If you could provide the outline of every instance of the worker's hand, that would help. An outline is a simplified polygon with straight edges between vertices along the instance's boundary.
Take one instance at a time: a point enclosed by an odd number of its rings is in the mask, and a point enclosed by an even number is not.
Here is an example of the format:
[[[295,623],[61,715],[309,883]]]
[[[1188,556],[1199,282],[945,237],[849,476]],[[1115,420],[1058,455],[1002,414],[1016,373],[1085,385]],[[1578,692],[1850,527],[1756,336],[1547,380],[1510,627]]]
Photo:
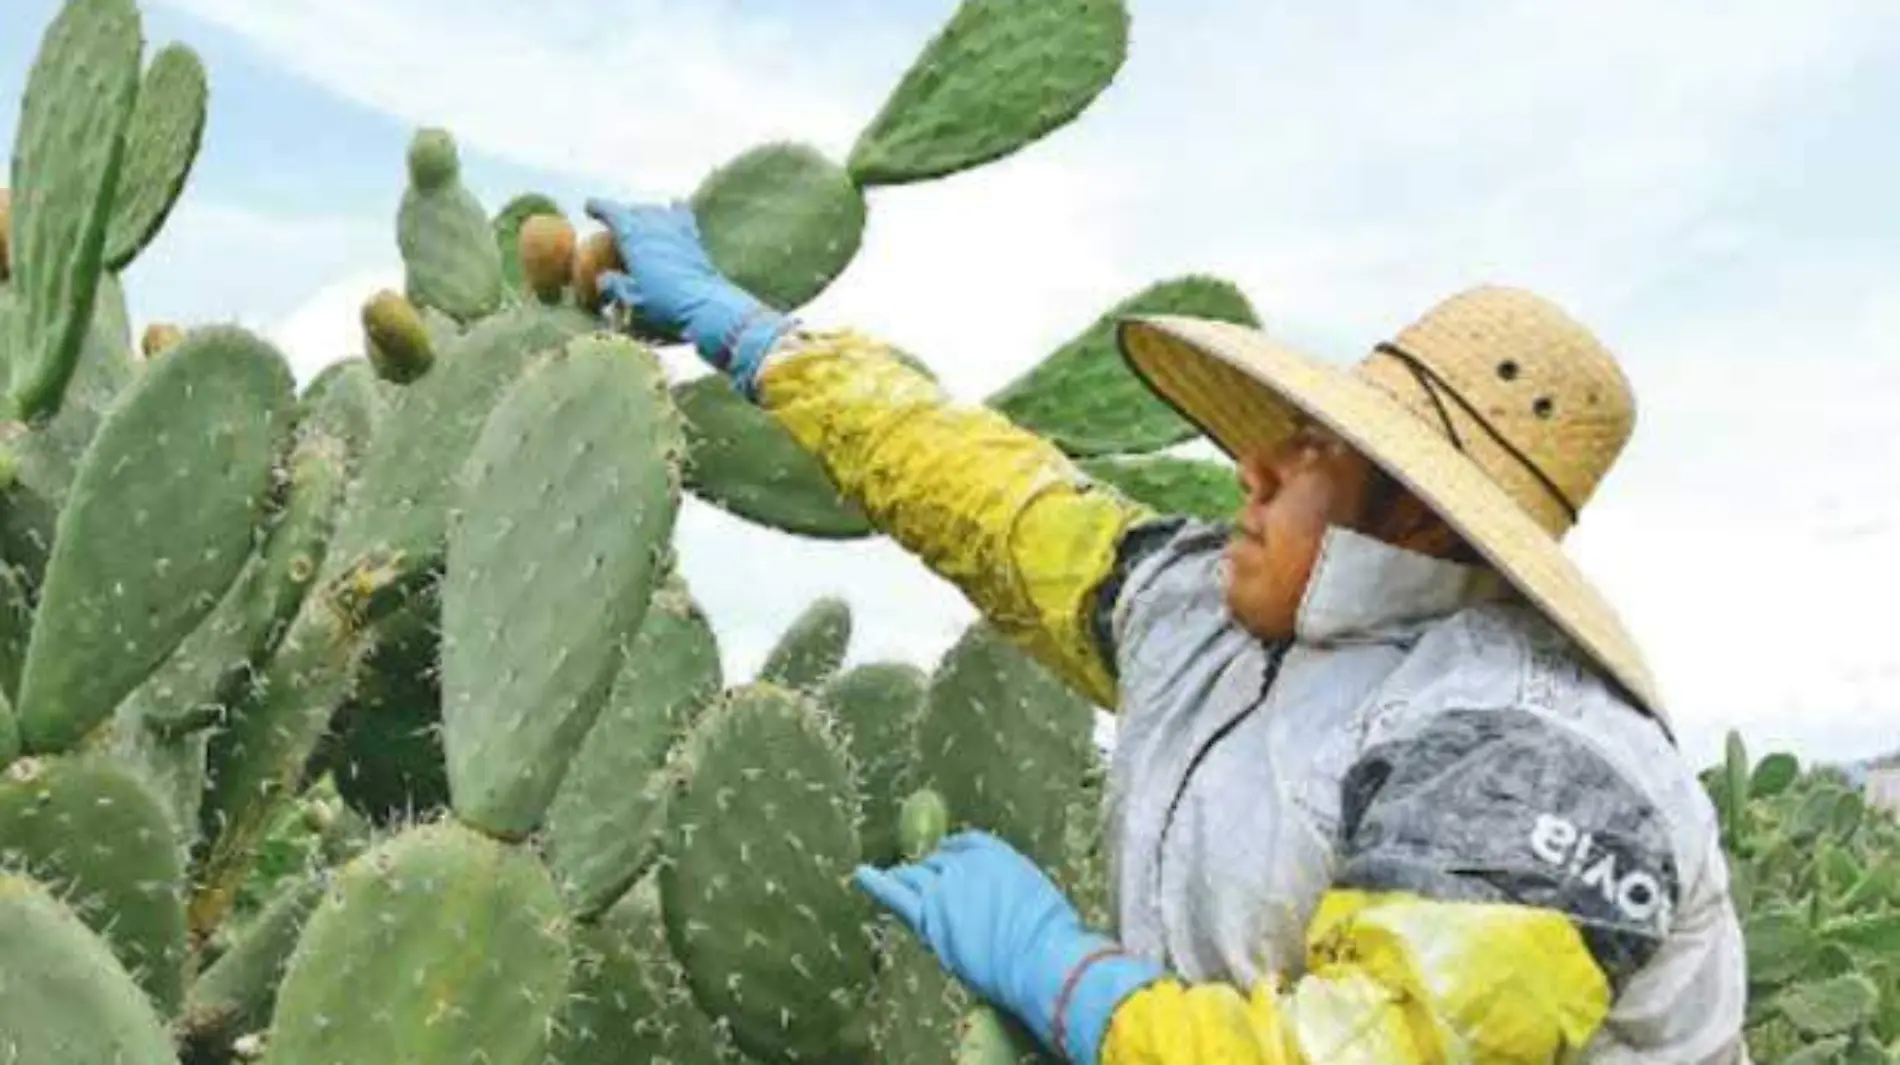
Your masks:
[[[1031,861],[995,837],[978,831],[954,835],[922,860],[885,871],[859,868],[854,881],[925,942],[950,972],[983,999],[1015,1015],[1045,1046],[1091,1065],[1113,1009],[1128,994],[1161,974],[1159,967],[1118,952],[1112,940],[1084,929],[1078,914],[1049,879]]]
[[[743,394],[753,396],[753,384],[762,358],[792,324],[788,318],[730,282],[718,272],[704,248],[692,210],[685,206],[629,205],[597,198],[586,201],[585,211],[610,229],[626,272],[607,271],[598,279],[599,288],[608,299],[625,305],[651,326],[689,341],[708,363],[730,376]]]

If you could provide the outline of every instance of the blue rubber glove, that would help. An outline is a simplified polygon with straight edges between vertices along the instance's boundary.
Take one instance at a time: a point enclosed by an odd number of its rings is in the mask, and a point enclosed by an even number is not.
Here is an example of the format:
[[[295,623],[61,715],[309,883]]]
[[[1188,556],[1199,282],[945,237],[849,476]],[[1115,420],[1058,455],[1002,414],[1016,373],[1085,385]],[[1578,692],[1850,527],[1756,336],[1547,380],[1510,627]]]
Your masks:
[[[853,878],[858,887],[890,911],[929,946],[948,971],[984,1000],[1013,1014],[1047,1047],[1082,1065],[1095,1065],[1110,1019],[1122,999],[1163,974],[1159,965],[1118,952],[1114,941],[1083,928],[1078,914],[1055,886],[1030,860],[991,834],[968,831],[951,837],[921,861],[883,871],[861,866]]]
[[[765,354],[796,323],[720,275],[705,251],[692,210],[685,206],[630,205],[596,198],[586,201],[585,211],[610,229],[626,272],[606,271],[597,283],[604,296],[631,309],[652,326],[690,342],[706,362],[726,374],[745,397],[756,399],[755,379]]]

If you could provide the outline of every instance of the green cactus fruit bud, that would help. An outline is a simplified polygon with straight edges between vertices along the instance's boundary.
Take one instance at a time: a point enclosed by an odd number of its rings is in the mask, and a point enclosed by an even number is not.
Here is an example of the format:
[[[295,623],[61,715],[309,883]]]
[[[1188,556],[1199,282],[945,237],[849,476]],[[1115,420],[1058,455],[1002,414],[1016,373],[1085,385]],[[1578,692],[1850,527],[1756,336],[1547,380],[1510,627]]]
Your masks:
[[[426,374],[433,365],[435,357],[430,336],[416,308],[402,295],[383,289],[366,301],[361,313],[367,356],[380,377],[395,384],[409,384]]]
[[[951,1059],[963,1032],[965,1018],[973,1003],[970,993],[946,972],[938,958],[909,930],[894,927],[883,948],[874,994],[870,1006],[874,1044],[873,1059],[881,1065],[941,1065]]]
[[[705,714],[687,740],[681,784],[669,811],[667,853],[658,871],[668,943],[685,970],[694,999],[716,1021],[729,1028],[740,1050],[762,1062],[857,1060],[870,1049],[866,1003],[872,978],[869,901],[848,884],[861,858],[856,831],[858,811],[852,767],[815,701],[786,689],[755,684],[732,692]]]
[[[365,617],[353,599],[375,599],[380,589],[400,586],[400,572],[367,564],[326,581],[306,595],[289,626],[254,683],[246,687],[212,740],[207,756],[209,782],[202,805],[200,830],[209,843],[204,849],[189,916],[194,934],[202,938],[215,928],[229,910],[274,815],[297,790],[311,756],[347,695],[371,644],[373,617]]]
[[[26,877],[0,871],[0,988],[0,1031],[9,1059],[25,1063],[111,1062],[115,1065],[177,1065],[168,1031],[144,993],[119,964],[107,944],[40,885]]]
[[[546,194],[532,192],[519,195],[507,202],[494,216],[491,226],[498,251],[501,258],[504,284],[511,293],[518,295],[529,291],[519,257],[519,240],[521,227],[529,219],[536,216],[565,216],[558,203]]]
[[[270,516],[266,536],[213,609],[174,650],[118,707],[119,716],[171,736],[212,725],[235,693],[232,685],[244,682],[297,611],[321,560],[334,514],[346,490],[346,456],[342,442],[314,431],[299,438],[286,463],[287,484],[281,503]]]
[[[140,16],[133,0],[67,0],[46,30],[24,91],[13,157],[11,271],[21,298],[22,349],[15,354],[8,397],[9,416],[32,422],[57,412],[84,345],[103,266],[105,240],[124,159],[125,135],[136,105],[142,45]]]
[[[160,797],[129,771],[103,758],[18,759],[0,777],[0,865],[25,871],[66,899],[79,918],[106,939],[116,957],[163,1013],[170,1014],[182,1003],[186,954],[183,866],[170,819]]]
[[[675,457],[684,449],[660,364],[652,353],[625,339],[599,335],[577,339],[525,372],[497,404],[463,469],[448,531],[447,566],[442,592],[444,745],[452,802],[458,817],[502,839],[521,838],[539,826],[570,761],[603,706],[624,646],[641,625],[677,515],[680,497]]]
[[[1080,460],[1079,465],[1089,476],[1112,486],[1129,498],[1164,514],[1189,516],[1214,521],[1232,519],[1244,500],[1235,468],[1223,463],[1161,455],[1107,456]]]
[[[1093,713],[1090,705],[984,623],[971,626],[944,656],[932,678],[927,707],[919,726],[920,784],[940,792],[960,825],[971,825],[997,834],[1047,870],[1059,868],[1066,855],[1066,811],[1100,768],[1093,742]]]
[[[307,873],[292,877],[244,928],[230,948],[196,978],[189,989],[178,1027],[185,1043],[207,1055],[220,1055],[237,1036],[266,1027],[275,1004],[277,991],[309,917],[322,900],[329,880],[321,873]]]
[[[198,154],[206,121],[208,89],[206,69],[197,54],[184,44],[170,43],[156,53],[137,92],[136,106],[126,135],[125,156],[105,243],[104,268],[114,272],[123,271],[155,238],[180,197]]]
[[[177,326],[169,323],[153,323],[146,328],[141,337],[140,348],[141,354],[147,359],[155,358],[175,347],[184,340],[185,332]]]
[[[395,389],[360,468],[351,500],[332,539],[325,579],[380,551],[393,555],[406,570],[425,571],[439,566],[452,485],[496,400],[537,353],[559,347],[571,338],[591,332],[597,323],[580,313],[522,307],[486,319],[443,350],[438,366],[414,384]]]
[[[439,682],[439,605],[427,597],[382,625],[354,692],[338,714],[331,732],[326,762],[341,797],[373,824],[390,826],[446,809],[449,796],[441,737],[441,694]]]
[[[64,751],[111,714],[113,708],[201,622],[242,568],[271,488],[272,465],[294,401],[292,376],[281,355],[260,339],[234,326],[202,329],[141,377],[103,422],[79,469],[48,565],[23,674],[18,708],[24,741],[30,751]]]
[[[739,395],[723,376],[708,375],[674,386],[674,399],[686,422],[688,460],[684,471],[686,487],[700,499],[745,520],[795,534],[819,539],[851,539],[867,537],[876,532],[861,509],[840,494],[817,458],[805,450],[773,417]]]
[[[703,1013],[693,1004],[682,973],[666,947],[657,891],[649,878],[630,891],[594,924],[581,926],[576,932],[576,963],[568,1007],[550,1061],[559,1065],[619,1065],[629,1062],[663,1062],[692,1063],[739,1060]]]
[[[852,630],[852,616],[847,602],[837,597],[824,597],[809,605],[792,623],[769,652],[759,672],[758,680],[800,690],[815,690],[834,675],[846,657]]]
[[[721,273],[750,294],[781,311],[791,311],[815,299],[844,271],[860,249],[868,205],[848,173],[813,147],[792,143],[773,143],[751,149],[711,173],[694,194],[691,203],[710,258]]]
[[[928,684],[924,671],[905,663],[869,663],[837,675],[822,688],[821,700],[841,725],[855,763],[865,819],[859,829],[864,860],[882,866],[902,856],[901,809],[915,771],[915,731],[923,710]]]
[[[102,275],[97,290],[92,324],[58,412],[46,420],[30,424],[10,422],[8,443],[17,458],[17,481],[0,510],[0,554],[21,568],[29,586],[39,586],[48,552],[57,537],[57,524],[79,464],[106,413],[140,372],[131,348],[132,336],[122,287],[112,274]],[[5,306],[14,302],[10,288],[0,288],[0,330],[5,329]],[[4,332],[0,332],[0,346],[4,346]]]
[[[1121,0],[1057,0],[1028,4],[1005,0],[964,0],[948,23],[925,48],[855,144],[848,161],[849,170],[860,185],[886,185],[920,181],[981,165],[1017,151],[1075,120],[1112,81],[1126,59],[1130,18]]]
[[[423,130],[414,137],[409,154],[410,180],[398,212],[398,246],[405,265],[405,295],[419,307],[433,307],[459,322],[468,323],[498,311],[503,301],[502,259],[488,217],[477,198],[461,183],[453,139],[443,130]]]
[[[575,229],[565,218],[557,215],[536,215],[525,220],[520,229],[517,257],[524,281],[530,291],[543,303],[558,304],[571,281],[576,242]]]
[[[437,191],[458,178],[460,173],[459,151],[452,134],[447,130],[436,127],[423,127],[413,133],[406,156],[410,184],[421,191]]]
[[[1074,339],[990,398],[989,404],[1023,426],[1049,439],[1070,455],[1083,456],[1154,451],[1195,437],[1197,429],[1150,391],[1126,365],[1117,340],[1118,321],[1129,316],[1155,314],[1181,315],[1256,326],[1258,318],[1244,295],[1228,281],[1198,276],[1187,276],[1158,283],[1120,302]]]
[[[899,821],[899,833],[902,855],[906,861],[918,861],[934,850],[948,831],[949,809],[941,794],[931,789],[920,789],[905,799],[901,807]]]
[[[541,1065],[567,990],[571,951],[558,889],[530,850],[496,842],[451,821],[404,832],[353,861],[338,873],[330,893],[311,916],[280,988],[269,1032],[272,1065],[336,1065],[343,1062],[482,1062],[492,1065]]]
[[[570,909],[585,920],[613,903],[644,871],[658,852],[669,782],[664,773],[668,756],[700,711],[724,687],[716,635],[684,583],[676,575],[655,592],[640,630],[626,652],[606,705],[578,753],[549,810],[545,850],[570,900]]]

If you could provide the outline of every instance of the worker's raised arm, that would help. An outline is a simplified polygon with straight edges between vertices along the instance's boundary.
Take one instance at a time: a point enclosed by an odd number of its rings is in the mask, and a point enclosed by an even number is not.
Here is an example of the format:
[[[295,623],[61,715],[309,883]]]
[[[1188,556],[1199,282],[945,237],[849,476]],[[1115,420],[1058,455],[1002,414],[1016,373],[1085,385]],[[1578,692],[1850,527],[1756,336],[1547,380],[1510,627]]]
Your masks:
[[[1127,533],[1156,515],[1089,479],[1055,446],[988,409],[958,404],[887,345],[857,333],[806,331],[721,278],[706,258],[690,211],[589,202],[588,212],[610,227],[631,274],[603,274],[601,291],[660,325],[677,329],[746,396],[766,409],[822,464],[842,494],[862,507],[877,527],[962,591],[996,629],[1100,706],[1117,705],[1109,622],[1119,578],[1136,562],[1140,546]]]

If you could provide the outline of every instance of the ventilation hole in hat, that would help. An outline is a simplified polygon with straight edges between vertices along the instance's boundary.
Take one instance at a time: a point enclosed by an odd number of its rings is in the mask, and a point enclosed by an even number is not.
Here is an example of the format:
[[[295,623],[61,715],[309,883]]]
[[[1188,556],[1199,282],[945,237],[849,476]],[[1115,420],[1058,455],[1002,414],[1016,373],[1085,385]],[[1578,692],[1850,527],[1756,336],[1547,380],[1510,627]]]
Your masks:
[[[1497,365],[1497,372],[1499,377],[1506,381],[1513,380],[1518,376],[1519,368],[1517,363],[1512,360],[1506,360]]]
[[[1549,418],[1554,411],[1554,401],[1548,397],[1540,397],[1534,401],[1532,409],[1536,416],[1543,419]]]

